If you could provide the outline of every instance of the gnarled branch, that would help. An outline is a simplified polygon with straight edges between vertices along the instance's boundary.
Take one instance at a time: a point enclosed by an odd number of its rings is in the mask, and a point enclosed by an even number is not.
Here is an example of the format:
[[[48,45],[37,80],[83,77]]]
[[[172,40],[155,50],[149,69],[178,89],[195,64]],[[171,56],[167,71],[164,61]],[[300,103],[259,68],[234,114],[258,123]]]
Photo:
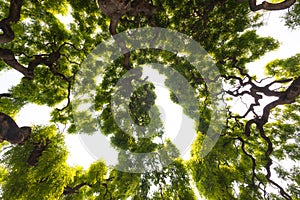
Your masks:
[[[286,90],[286,91],[281,94],[278,99],[266,105],[263,110],[263,115],[259,118],[257,118],[250,120],[246,123],[245,130],[245,135],[248,136],[250,135],[250,129],[251,125],[255,123],[258,127],[261,127],[265,125],[268,121],[271,110],[279,105],[289,104],[294,103],[296,99],[300,94],[300,77],[297,77]]]
[[[21,64],[19,63],[15,57],[15,55],[13,51],[6,49],[0,48],[0,59],[3,59],[4,62],[14,69],[21,73],[26,77],[29,78],[33,78],[33,70],[30,69],[25,67]]]
[[[266,10],[282,10],[290,7],[297,1],[295,0],[286,0],[280,3],[272,3],[265,1],[264,1],[260,4],[257,5],[257,1],[255,0],[249,0],[249,4],[251,11]]]
[[[14,33],[11,27],[11,23],[15,23],[19,21],[20,17],[21,8],[23,3],[23,0],[10,0],[10,4],[9,13],[8,17],[7,17],[0,21],[0,28],[3,32],[4,33],[0,34],[0,44],[11,42],[14,38]]]

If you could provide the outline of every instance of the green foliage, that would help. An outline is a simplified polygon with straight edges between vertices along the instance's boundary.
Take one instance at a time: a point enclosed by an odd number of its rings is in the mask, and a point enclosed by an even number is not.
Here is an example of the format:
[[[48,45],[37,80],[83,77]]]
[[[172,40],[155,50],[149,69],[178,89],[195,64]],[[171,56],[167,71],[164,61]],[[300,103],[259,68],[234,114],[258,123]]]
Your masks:
[[[134,91],[132,95],[131,96],[131,101],[129,105],[130,113],[132,119],[134,120],[135,124],[142,126],[146,126],[150,123],[151,119],[151,117],[149,114],[151,107],[155,104],[155,100],[156,96],[154,91],[155,87],[153,84],[146,84]]]
[[[278,78],[283,79],[286,77],[298,77],[300,74],[300,69],[299,71],[300,65],[300,54],[296,54],[295,56],[285,59],[278,59],[274,60],[267,65],[266,68],[267,74],[278,77]]]
[[[47,68],[39,68],[35,70],[35,76],[33,80],[30,80],[23,78],[21,82],[16,86],[11,89],[12,93],[16,96],[16,98],[24,101],[25,102],[32,102],[40,105],[44,105],[53,106],[61,102],[67,96],[66,92],[67,84],[62,79],[51,74]],[[23,92],[26,91],[27,95]]]
[[[123,65],[124,56],[119,58],[106,67],[102,66],[112,56],[100,49],[93,50],[97,45],[111,37],[109,30],[110,19],[101,12],[94,0],[82,1],[78,0],[40,1],[23,1],[20,21],[11,24],[15,36],[14,41],[0,44],[0,48],[11,50],[19,64],[33,71],[34,78],[22,78],[18,84],[9,89],[10,97],[0,97],[0,111],[14,118],[27,102],[52,107],[51,124],[56,123],[67,125],[69,133],[86,133],[91,134],[100,129],[102,134],[108,137],[113,147],[119,151],[117,168],[131,170],[145,168],[147,172],[135,173],[118,171],[100,159],[85,169],[79,166],[70,167],[67,163],[68,153],[64,140],[64,136],[52,125],[44,127],[33,125],[31,134],[24,144],[11,145],[7,142],[0,143],[1,154],[0,175],[0,198],[5,200],[62,199],[68,200],[149,199],[197,199],[195,190],[208,199],[281,199],[280,193],[263,189],[273,187],[266,175],[266,167],[269,162],[267,152],[270,148],[266,136],[272,143],[272,178],[285,181],[285,190],[295,199],[300,199],[299,152],[300,103],[298,98],[293,104],[277,107],[271,111],[270,120],[264,126],[265,138],[256,126],[251,126],[251,136],[245,136],[245,125],[250,115],[235,117],[229,106],[226,120],[222,115],[218,119],[226,124],[217,143],[207,156],[202,157],[201,152],[210,149],[210,140],[204,143],[216,108],[214,104],[216,100],[209,93],[207,82],[214,83],[208,75],[211,68],[207,67],[202,75],[184,58],[188,54],[195,63],[206,65],[206,58],[200,61],[187,49],[183,53],[175,49],[171,52],[157,49],[139,49],[131,52],[130,62],[133,69],[128,74]],[[279,47],[279,43],[270,37],[259,37],[254,29],[262,24],[261,14],[251,13],[247,2],[215,0],[199,0],[187,1],[155,0],[151,2],[158,7],[157,13],[150,17],[146,17],[141,14],[137,16],[122,16],[117,27],[117,32],[151,25],[175,30],[187,35],[200,44],[213,58],[225,83],[230,87],[241,89],[242,85],[256,79],[247,74],[246,64],[256,61],[265,54]],[[179,159],[179,151],[170,139],[166,138],[165,128],[155,101],[159,94],[155,94],[155,86],[142,77],[140,65],[153,62],[165,65],[157,71],[166,77],[165,84],[170,91],[170,99],[183,108],[183,112],[194,120],[199,119],[195,124],[196,137],[191,148],[191,158],[186,161]],[[299,64],[300,54],[286,59],[277,59],[266,65],[266,73],[278,79],[288,79],[300,77]],[[76,80],[79,87],[73,94],[85,96],[86,92],[96,87],[93,104],[83,110],[76,111],[79,106],[69,91],[75,86]],[[299,0],[287,14],[286,22],[289,27],[296,29],[299,25],[299,9]],[[0,21],[8,16],[10,1],[0,1]],[[37,149],[42,149],[35,164],[30,164],[29,159]],[[234,96],[240,97],[236,90],[233,96],[226,97],[225,103],[234,103]],[[11,66],[0,59],[0,70],[11,69]],[[184,87],[185,82],[177,78],[176,73],[180,74],[191,87],[190,91]],[[76,78],[83,72],[91,78],[83,81]],[[145,160],[136,158],[134,154],[149,153]],[[263,93],[246,89],[246,93],[253,96]],[[98,85],[97,75],[102,75],[102,79]],[[284,166],[286,161],[291,163],[289,169]],[[116,97],[116,105],[112,105],[112,97]],[[175,45],[182,41],[170,40]],[[154,171],[150,170],[153,166],[160,170]],[[148,35],[135,38],[141,40]],[[130,96],[123,95],[132,90]],[[89,115],[95,111],[97,117]],[[82,100],[84,104],[91,102]],[[1,27],[0,35],[4,32]]]
[[[284,17],[285,21],[285,23],[288,27],[292,29],[296,29],[299,28],[300,24],[300,19],[299,15],[300,11],[300,1],[298,0],[296,2],[289,10]]]
[[[6,113],[8,115],[12,117],[14,117],[20,110],[25,104],[25,103],[22,99],[16,98],[0,98],[0,112]]]
[[[57,134],[54,126],[49,127],[35,127],[29,139],[24,146],[12,146],[3,156],[3,161],[7,167],[7,174],[5,182],[2,186],[3,194],[2,199],[58,199],[61,195],[65,187],[72,179],[74,175],[74,170],[69,167],[66,162],[67,156],[68,154],[64,145],[64,141],[62,135]],[[27,161],[34,148],[34,145],[46,145],[46,140],[51,141],[38,159],[37,166],[30,166]]]

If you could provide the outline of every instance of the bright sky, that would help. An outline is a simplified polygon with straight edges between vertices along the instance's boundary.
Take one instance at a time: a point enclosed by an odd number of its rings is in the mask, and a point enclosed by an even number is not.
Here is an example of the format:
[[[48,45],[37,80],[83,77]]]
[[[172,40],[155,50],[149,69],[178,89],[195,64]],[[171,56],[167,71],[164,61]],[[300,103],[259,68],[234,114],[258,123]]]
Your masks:
[[[282,17],[285,11],[277,11],[273,12],[265,11],[264,20],[267,23],[262,27],[257,30],[257,33],[262,36],[270,36],[276,39],[280,42],[280,47],[276,50],[265,55],[258,61],[247,65],[251,74],[255,74],[259,77],[264,77],[264,66],[269,62],[277,58],[286,58],[296,54],[296,53],[300,53],[300,38],[299,40],[300,33],[300,29],[291,31],[286,27],[284,25],[284,19],[280,18]]]
[[[117,164],[117,152],[111,148],[106,150],[102,152],[94,152],[100,149],[99,145],[108,148],[109,142],[103,141],[105,138],[99,135],[91,135],[93,136],[85,135],[68,135],[66,138],[66,143],[72,153],[68,161],[71,164],[78,165],[78,164],[82,165],[86,168],[93,162],[97,159],[101,158],[105,160],[110,165]],[[156,86],[155,91],[157,95],[156,104],[159,109],[161,114],[161,118],[164,124],[165,132],[166,133],[165,137],[173,139],[177,136],[173,133],[178,133],[180,128],[183,114],[182,109],[179,105],[173,103],[169,98],[170,94],[168,89],[164,87],[163,83],[165,78],[157,72],[153,70],[149,67],[144,67],[143,74],[144,79],[147,75],[148,77],[147,81],[151,82]],[[93,143],[93,141],[100,141],[101,139],[103,143]],[[85,145],[91,144],[90,148]],[[92,150],[95,148],[95,151]]]

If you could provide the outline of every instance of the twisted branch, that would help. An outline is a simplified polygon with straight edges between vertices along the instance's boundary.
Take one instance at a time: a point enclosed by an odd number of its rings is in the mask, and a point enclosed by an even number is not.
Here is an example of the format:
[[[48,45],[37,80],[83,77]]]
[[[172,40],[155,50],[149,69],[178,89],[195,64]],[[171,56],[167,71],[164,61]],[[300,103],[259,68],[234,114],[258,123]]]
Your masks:
[[[257,5],[257,1],[255,0],[249,0],[249,4],[250,8],[251,11],[266,10],[272,11],[273,10],[282,10],[290,7],[297,1],[295,0],[286,0],[280,3],[270,3],[266,1],[264,1],[260,4]]]

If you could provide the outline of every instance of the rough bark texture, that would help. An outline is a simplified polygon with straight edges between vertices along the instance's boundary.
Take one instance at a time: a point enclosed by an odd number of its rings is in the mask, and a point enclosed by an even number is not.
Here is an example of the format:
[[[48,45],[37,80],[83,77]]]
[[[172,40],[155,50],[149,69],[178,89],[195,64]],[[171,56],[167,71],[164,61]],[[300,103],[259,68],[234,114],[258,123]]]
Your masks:
[[[0,113],[0,142],[2,142],[5,140],[11,143],[12,144],[24,144],[24,142],[28,137],[31,133],[31,128],[29,127],[21,127],[20,129],[13,119],[9,116],[1,112]]]

